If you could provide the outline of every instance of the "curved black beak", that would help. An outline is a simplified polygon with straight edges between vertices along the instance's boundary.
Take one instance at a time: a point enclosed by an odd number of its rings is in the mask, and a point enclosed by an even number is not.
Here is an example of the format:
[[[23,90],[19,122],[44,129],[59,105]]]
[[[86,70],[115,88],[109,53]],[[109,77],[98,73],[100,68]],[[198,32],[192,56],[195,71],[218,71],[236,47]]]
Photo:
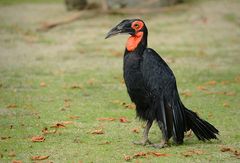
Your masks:
[[[135,30],[131,28],[131,21],[129,20],[123,20],[123,21],[119,23],[116,27],[112,28],[107,34],[105,38],[106,39],[114,36],[118,34],[125,33],[131,34],[131,35],[135,34]]]
[[[118,34],[122,33],[122,29],[119,29],[117,25],[116,27],[112,28],[107,34],[105,38],[106,39],[114,36]]]

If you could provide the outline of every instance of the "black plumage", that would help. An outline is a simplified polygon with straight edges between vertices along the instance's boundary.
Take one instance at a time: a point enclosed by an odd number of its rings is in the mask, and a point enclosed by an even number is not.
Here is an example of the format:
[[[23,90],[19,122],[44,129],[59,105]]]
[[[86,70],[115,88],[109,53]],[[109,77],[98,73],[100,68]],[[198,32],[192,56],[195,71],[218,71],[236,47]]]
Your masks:
[[[124,78],[127,88],[128,93],[131,99],[136,105],[136,112],[138,117],[148,122],[144,131],[143,141],[135,143],[138,144],[146,145],[147,143],[152,144],[148,139],[148,133],[153,122],[156,120],[162,132],[163,140],[158,144],[154,144],[153,146],[161,148],[167,145],[168,140],[172,137],[175,143],[179,144],[183,143],[184,133],[190,129],[192,130],[199,140],[203,140],[217,139],[216,134],[218,134],[218,130],[213,125],[202,119],[195,113],[185,107],[181,101],[177,88],[175,76],[172,71],[163,59],[152,49],[147,47],[147,39],[148,31],[146,26],[142,20],[138,19],[133,19],[129,20],[124,20],[109,32],[106,38],[121,33],[128,33],[131,35],[128,40],[126,49],[124,55]]]

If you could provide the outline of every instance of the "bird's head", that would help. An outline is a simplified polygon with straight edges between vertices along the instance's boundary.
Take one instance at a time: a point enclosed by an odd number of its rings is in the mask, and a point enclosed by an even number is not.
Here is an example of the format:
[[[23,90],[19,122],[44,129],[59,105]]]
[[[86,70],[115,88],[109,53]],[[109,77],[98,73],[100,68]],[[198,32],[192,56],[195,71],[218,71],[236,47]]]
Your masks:
[[[106,39],[119,34],[129,34],[131,35],[128,40],[127,43],[126,47],[128,51],[133,51],[137,48],[140,43],[142,43],[141,45],[145,46],[146,48],[147,44],[147,32],[148,32],[144,22],[142,20],[138,19],[126,19],[122,21],[108,32],[106,37],[104,38]]]

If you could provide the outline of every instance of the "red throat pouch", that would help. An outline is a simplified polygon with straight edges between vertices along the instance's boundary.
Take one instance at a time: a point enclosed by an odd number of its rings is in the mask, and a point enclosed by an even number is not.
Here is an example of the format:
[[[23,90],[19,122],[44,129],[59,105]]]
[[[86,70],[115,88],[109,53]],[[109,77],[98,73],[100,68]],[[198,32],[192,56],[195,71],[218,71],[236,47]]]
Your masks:
[[[126,47],[128,51],[134,51],[142,39],[143,35],[143,32],[139,32],[134,35],[129,37],[127,41]]]

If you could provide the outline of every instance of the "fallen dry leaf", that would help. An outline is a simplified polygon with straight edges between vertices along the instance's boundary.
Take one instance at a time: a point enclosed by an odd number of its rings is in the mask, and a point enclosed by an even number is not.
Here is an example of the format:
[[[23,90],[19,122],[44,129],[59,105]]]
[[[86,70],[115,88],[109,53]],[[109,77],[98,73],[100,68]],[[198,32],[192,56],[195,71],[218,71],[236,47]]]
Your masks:
[[[130,161],[132,159],[131,156],[127,155],[124,155],[124,160],[126,161]]]
[[[188,91],[185,91],[181,93],[181,95],[187,97],[191,97],[192,95],[192,93]]]
[[[131,103],[129,104],[122,105],[126,108],[131,109],[135,109],[136,107],[134,103]]]
[[[214,80],[213,80],[206,82],[205,85],[212,85],[212,86],[217,84],[218,83]]]
[[[199,85],[198,87],[197,85],[197,89],[201,91],[206,91],[208,89],[204,86]]]
[[[43,134],[54,134],[58,131],[56,129],[54,130],[48,130],[47,126],[46,129],[45,127],[42,131]]]
[[[73,124],[73,121],[62,121],[61,124],[65,125],[72,124]]]
[[[10,139],[12,137],[10,136],[2,136],[1,139],[2,140]]]
[[[167,156],[165,157],[170,156],[172,155],[169,154],[156,152],[148,152],[148,154],[151,154],[157,157]]]
[[[220,95],[232,96],[236,96],[236,93],[234,92],[228,92],[220,91],[216,92],[206,91],[206,94],[213,95],[213,94]]]
[[[48,85],[43,81],[41,82],[40,83],[40,87],[46,87]]]
[[[17,154],[13,151],[10,151],[8,154],[9,157],[15,157],[16,155]]]
[[[134,128],[133,127],[132,132],[137,133],[139,133],[139,129],[138,128]]]
[[[20,160],[12,160],[12,163],[24,163]]]
[[[230,83],[230,81],[226,80],[220,82],[221,85],[225,85]]]
[[[72,89],[83,89],[83,86],[80,84],[74,84],[69,87]]]
[[[113,100],[112,103],[117,104],[123,106],[128,109],[135,109],[136,107],[134,103],[129,103],[129,104],[125,102],[121,102],[120,100]]]
[[[235,155],[236,157],[236,158],[240,159],[240,150],[230,147],[222,146],[221,147],[220,151],[223,152],[229,152]]]
[[[45,138],[42,136],[33,136],[31,139],[32,142],[41,142],[45,141]]]
[[[122,117],[118,120],[122,123],[125,123],[129,121],[124,117]]]
[[[44,160],[49,158],[49,156],[33,156],[32,155],[31,160]]]
[[[182,153],[180,153],[184,156],[187,157],[197,154],[195,155],[200,155],[205,153],[201,150],[190,150]]]
[[[97,118],[98,121],[115,121],[117,119],[113,118]]]
[[[104,134],[103,129],[99,129],[92,131],[91,134],[98,134],[96,135],[100,134]]]
[[[79,119],[81,117],[77,116],[69,116],[70,119]]]
[[[225,95],[230,96],[236,96],[236,93],[234,92],[225,92]]]
[[[226,108],[230,107],[229,103],[225,101],[223,104],[224,107]]]
[[[111,142],[109,141],[104,142],[97,145],[102,145],[111,144]]]
[[[64,99],[64,107],[66,108],[70,108],[71,104],[70,101],[71,103],[71,99]]]
[[[7,108],[16,108],[18,106],[15,104],[11,104],[7,105]]]
[[[63,128],[67,127],[63,124],[61,123],[57,123],[49,127],[52,128]]]
[[[94,79],[89,79],[87,82],[88,85],[93,86],[96,82],[96,80]]]
[[[148,154],[143,152],[139,152],[135,154],[134,153],[133,158],[143,157],[146,157],[147,155]]]
[[[238,83],[240,83],[240,75],[239,75],[235,77],[235,81]]]

